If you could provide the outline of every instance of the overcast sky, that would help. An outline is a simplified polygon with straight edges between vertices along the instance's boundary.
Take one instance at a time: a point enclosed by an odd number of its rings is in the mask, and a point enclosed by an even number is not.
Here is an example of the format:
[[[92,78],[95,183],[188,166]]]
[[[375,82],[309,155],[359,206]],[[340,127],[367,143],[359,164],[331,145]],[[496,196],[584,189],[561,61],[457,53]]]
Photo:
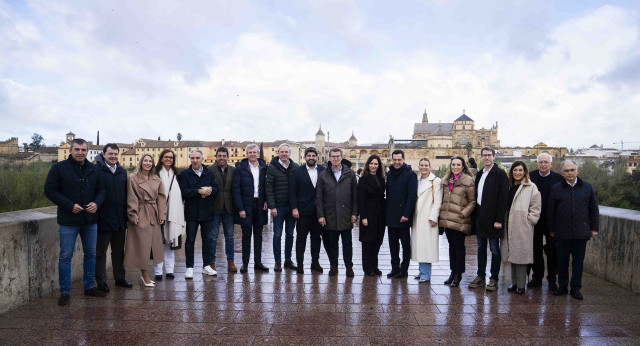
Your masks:
[[[544,1],[360,1],[188,1],[54,1],[0,1],[0,141],[17,135],[20,143],[29,142],[32,132],[41,133],[48,145],[60,143],[69,130],[91,141],[99,129],[102,141],[132,142],[139,138],[175,139],[179,131],[188,140],[312,140],[320,122],[332,141],[346,141],[353,130],[360,143],[385,142],[390,138],[411,138],[414,123],[420,121],[425,107],[431,122],[451,122],[465,111],[481,127],[487,128],[498,121],[501,145],[531,146],[541,141],[553,146],[576,148],[596,143],[612,147],[621,140],[629,142],[625,147],[640,147],[640,4],[636,1],[607,2],[584,0]]]

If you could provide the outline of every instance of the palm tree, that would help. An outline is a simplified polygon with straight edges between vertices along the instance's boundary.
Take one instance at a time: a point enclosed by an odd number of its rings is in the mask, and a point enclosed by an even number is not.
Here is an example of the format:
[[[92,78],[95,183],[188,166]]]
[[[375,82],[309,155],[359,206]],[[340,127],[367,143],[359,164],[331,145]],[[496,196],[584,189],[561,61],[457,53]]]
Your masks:
[[[471,142],[470,141],[465,144],[464,149],[466,150],[467,154],[467,159],[469,159],[470,155],[470,154],[473,150],[473,146]]]

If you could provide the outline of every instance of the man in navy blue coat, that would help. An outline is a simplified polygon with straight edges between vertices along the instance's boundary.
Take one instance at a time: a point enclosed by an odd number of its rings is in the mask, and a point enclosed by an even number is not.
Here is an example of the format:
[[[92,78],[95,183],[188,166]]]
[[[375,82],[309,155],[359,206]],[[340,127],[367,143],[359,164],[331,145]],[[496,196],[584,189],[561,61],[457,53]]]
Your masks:
[[[417,175],[412,171],[411,167],[404,162],[404,152],[401,150],[396,150],[392,152],[392,165],[387,173],[386,196],[386,220],[388,231],[392,270],[386,276],[390,278],[406,278],[408,275],[408,268],[410,263],[411,251],[411,244],[410,229],[417,196]],[[401,264],[399,256],[400,247],[399,242],[401,243],[403,255]]]
[[[98,217],[95,276],[98,289],[104,292],[109,292],[106,273],[106,251],[111,245],[112,268],[116,286],[131,288],[132,284],[125,279],[125,268],[123,264],[127,224],[127,171],[118,163],[119,147],[114,143],[108,143],[103,148],[102,153],[96,157],[96,166],[100,180],[105,189],[105,200],[98,210]]]
[[[293,216],[297,220],[296,255],[297,262],[296,271],[300,274],[304,274],[303,263],[307,237],[310,233],[311,241],[311,257],[312,259],[311,270],[322,273],[323,269],[319,263],[320,246],[322,242],[328,254],[328,241],[325,235],[325,231],[318,222],[315,202],[316,188],[319,174],[326,169],[324,166],[317,164],[318,153],[315,148],[310,147],[305,150],[305,158],[306,164],[295,169],[292,173],[289,185],[289,200]]]
[[[574,299],[582,300],[584,296],[580,293],[582,273],[587,241],[598,235],[599,225],[599,208],[594,189],[592,185],[578,177],[577,165],[573,161],[567,160],[562,165],[562,173],[564,180],[557,183],[551,188],[547,219],[550,234],[555,240],[558,259],[558,288],[554,295],[563,295],[568,293],[569,276],[568,269],[570,255],[572,258],[571,290],[570,294]]]
[[[71,141],[70,156],[65,160],[54,164],[49,171],[44,186],[44,193],[57,207],[57,221],[59,225],[60,243],[59,270],[59,281],[61,294],[58,304],[62,306],[70,303],[70,292],[71,262],[77,238],[80,234],[84,254],[83,265],[83,282],[85,290],[85,295],[102,297],[107,294],[97,289],[94,282],[97,230],[97,212],[105,197],[105,191],[99,179],[96,167],[87,160],[88,144],[85,140],[78,138]]]
[[[213,254],[213,250],[216,245],[212,243],[213,233],[214,207],[214,198],[218,191],[218,186],[214,174],[207,167],[202,164],[203,160],[203,152],[199,149],[194,149],[190,154],[190,158],[191,166],[183,171],[179,180],[180,189],[185,202],[186,237],[185,246],[186,268],[185,279],[193,279],[194,253],[194,246],[198,228],[200,227],[202,241],[203,275],[217,275],[215,268],[215,263],[212,258]]]
[[[265,272],[270,271],[267,267],[263,265],[261,261],[262,239],[262,234],[264,226],[268,223],[267,209],[267,205],[265,197],[265,187],[266,165],[265,161],[258,158],[259,148],[257,144],[254,143],[247,145],[246,150],[247,158],[243,159],[235,169],[232,184],[232,193],[235,209],[234,222],[241,225],[242,231],[242,266],[240,269],[240,273],[247,273],[251,247],[251,239],[253,234],[254,242],[254,269]]]

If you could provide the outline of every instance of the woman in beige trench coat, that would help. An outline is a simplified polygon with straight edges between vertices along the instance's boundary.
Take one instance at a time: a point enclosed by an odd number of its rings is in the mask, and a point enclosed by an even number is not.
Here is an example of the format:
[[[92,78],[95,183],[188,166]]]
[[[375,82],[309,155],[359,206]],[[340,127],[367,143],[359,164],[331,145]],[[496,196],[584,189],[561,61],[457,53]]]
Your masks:
[[[511,276],[512,284],[508,291],[523,295],[525,291],[526,272],[527,265],[533,262],[533,246],[534,226],[538,222],[541,211],[541,196],[535,184],[530,182],[526,164],[521,161],[515,161],[510,168],[508,176],[510,188],[509,209],[506,219],[504,237],[501,242],[501,252],[503,261],[511,263]]]
[[[166,198],[161,178],[153,174],[154,163],[151,155],[145,154],[141,159],[138,167],[134,173],[130,175],[127,185],[127,199],[128,229],[126,241],[124,265],[141,269],[141,283],[147,287],[153,287],[154,283],[148,275],[149,257],[153,256],[154,265],[163,262],[163,250],[161,226],[166,218]]]
[[[440,179],[430,172],[430,160],[426,158],[422,158],[419,162],[419,172],[417,197],[411,233],[411,259],[419,264],[419,275],[414,276],[420,283],[429,282],[431,277],[431,264],[439,261],[439,240],[438,219],[442,202],[443,191]]]

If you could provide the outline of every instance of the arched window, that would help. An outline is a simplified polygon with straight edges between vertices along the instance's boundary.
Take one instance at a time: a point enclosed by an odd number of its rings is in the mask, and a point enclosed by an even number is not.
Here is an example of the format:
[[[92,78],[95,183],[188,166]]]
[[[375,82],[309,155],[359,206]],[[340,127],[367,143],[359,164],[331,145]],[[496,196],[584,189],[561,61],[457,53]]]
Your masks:
[[[467,137],[463,136],[460,141],[461,144],[466,144],[466,138]]]

